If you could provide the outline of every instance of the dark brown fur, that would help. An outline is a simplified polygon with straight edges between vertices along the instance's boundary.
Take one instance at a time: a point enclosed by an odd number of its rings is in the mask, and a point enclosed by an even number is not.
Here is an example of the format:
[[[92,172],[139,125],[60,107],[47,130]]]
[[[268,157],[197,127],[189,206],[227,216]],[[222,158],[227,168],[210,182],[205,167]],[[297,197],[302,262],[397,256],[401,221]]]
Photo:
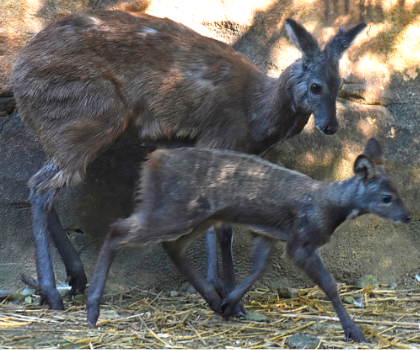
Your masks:
[[[41,189],[58,188],[81,181],[87,165],[98,153],[113,143],[129,124],[136,128],[139,137],[149,141],[188,137],[196,140],[196,146],[229,149],[258,154],[280,140],[295,135],[303,129],[312,111],[293,100],[290,84],[298,83],[298,76],[304,75],[300,63],[287,69],[280,80],[267,77],[246,57],[225,44],[210,38],[204,37],[179,23],[142,14],[135,16],[117,11],[100,11],[72,14],[51,24],[32,38],[19,54],[11,75],[11,82],[22,119],[38,136],[47,155],[61,170],[51,179],[42,183]],[[322,67],[324,80],[338,78],[338,61],[331,60]],[[335,118],[335,98],[338,91],[330,91]],[[339,87],[340,83],[331,81],[330,90]],[[38,182],[33,178],[30,183],[31,188]]]
[[[19,53],[11,74],[11,84],[23,122],[37,135],[48,158],[47,163],[30,179],[32,214],[37,255],[37,269],[42,299],[55,309],[63,309],[61,298],[55,288],[54,275],[46,241],[49,230],[64,262],[73,292],[84,292],[86,277],[78,254],[70,244],[54,210],[53,203],[56,191],[66,185],[76,184],[83,179],[87,166],[96,155],[111,145],[128,127],[145,142],[167,141],[173,145],[219,148],[259,154],[278,142],[301,132],[312,112],[318,128],[327,134],[334,134],[339,126],[336,117],[336,98],[341,85],[338,67],[339,58],[365,26],[361,24],[347,31],[340,31],[327,45],[325,50],[321,51],[316,40],[300,25],[292,20],[286,20],[286,26],[293,42],[302,53],[302,57],[287,68],[278,79],[267,77],[246,57],[225,44],[202,36],[179,23],[142,14],[135,16],[119,11],[93,11],[72,14],[49,25],[33,37]],[[235,283],[229,238],[221,244],[223,259],[228,267],[226,291],[230,291]],[[209,243],[210,279],[216,284],[214,244]],[[322,87],[321,93],[313,93],[312,88],[314,82]]]
[[[354,167],[355,176],[340,182],[326,182],[314,180],[303,174],[272,164],[257,157],[224,150],[216,150],[188,148],[155,152],[143,166],[141,184],[141,201],[130,217],[114,224],[100,254],[90,286],[87,304],[89,325],[94,326],[99,315],[99,304],[112,260],[119,249],[128,243],[144,244],[161,242],[179,270],[202,295],[214,311],[226,317],[230,316],[243,295],[263,272],[267,265],[272,246],[278,240],[287,241],[287,252],[291,259],[310,276],[330,298],[339,317],[347,337],[359,342],[365,340],[363,333],[356,327],[342,304],[333,278],[323,264],[317,250],[326,244],[337,227],[347,219],[370,213],[402,223],[409,223],[411,218],[401,199],[395,186],[382,165],[377,164],[377,159],[383,159],[381,147],[374,138],[366,144],[365,152],[356,159]],[[206,229],[218,222],[247,225],[254,233],[252,272],[225,299],[216,293],[211,284],[199,275],[185,257],[185,251],[190,243]]]

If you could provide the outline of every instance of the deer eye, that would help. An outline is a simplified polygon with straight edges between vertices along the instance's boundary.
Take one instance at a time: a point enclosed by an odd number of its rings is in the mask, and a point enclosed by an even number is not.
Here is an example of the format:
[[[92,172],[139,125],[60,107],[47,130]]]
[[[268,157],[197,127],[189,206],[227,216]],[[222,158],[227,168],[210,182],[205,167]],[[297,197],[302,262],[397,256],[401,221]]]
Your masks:
[[[388,195],[383,195],[382,198],[383,203],[387,204],[391,202],[392,198],[392,196]]]
[[[317,94],[317,95],[322,94],[322,86],[318,84],[314,83],[312,85],[311,83],[310,89],[312,93]]]

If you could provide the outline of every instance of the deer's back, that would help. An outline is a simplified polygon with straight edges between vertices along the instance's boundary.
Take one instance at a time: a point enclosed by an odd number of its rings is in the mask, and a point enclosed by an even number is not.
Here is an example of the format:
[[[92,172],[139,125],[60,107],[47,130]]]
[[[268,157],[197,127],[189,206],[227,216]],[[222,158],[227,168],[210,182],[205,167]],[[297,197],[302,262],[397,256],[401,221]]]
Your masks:
[[[162,150],[154,152],[147,163],[143,166],[141,184],[141,203],[140,208],[147,208],[150,218],[150,223],[168,221],[168,226],[175,222],[190,222],[192,226],[197,222],[210,219],[249,225],[261,225],[267,227],[289,227],[302,205],[302,195],[310,196],[313,186],[316,181],[303,174],[276,165],[255,156],[224,150],[217,150],[190,148],[181,148],[172,150]]]
[[[51,129],[58,131],[66,125],[82,120],[94,120],[103,128],[132,123],[139,129],[140,136],[153,139],[173,137],[198,137],[204,132],[213,129],[222,136],[227,125],[238,133],[244,126],[251,82],[264,76],[248,59],[225,44],[202,36],[190,29],[173,21],[145,15],[133,16],[119,11],[100,11],[72,14],[51,24],[31,39],[18,55],[11,77],[11,82],[23,120],[42,138]],[[230,148],[222,143],[213,146]]]

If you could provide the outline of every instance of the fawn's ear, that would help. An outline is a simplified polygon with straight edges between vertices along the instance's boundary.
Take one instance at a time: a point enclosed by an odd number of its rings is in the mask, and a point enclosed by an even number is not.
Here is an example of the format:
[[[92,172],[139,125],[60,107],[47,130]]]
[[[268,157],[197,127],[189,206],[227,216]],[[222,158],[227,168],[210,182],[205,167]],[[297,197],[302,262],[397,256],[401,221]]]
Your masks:
[[[368,141],[365,146],[363,154],[367,155],[375,164],[379,164],[384,165],[385,161],[382,148],[380,144],[376,138],[372,137]]]
[[[291,19],[286,19],[285,24],[288,33],[290,38],[293,43],[298,49],[302,54],[304,60],[308,59],[310,60],[321,53],[317,41],[302,25]]]
[[[354,171],[355,175],[359,177],[361,180],[366,181],[370,181],[376,176],[377,172],[375,165],[370,159],[369,157],[363,154],[358,156],[354,164]]]
[[[345,51],[350,47],[354,40],[357,36],[359,34],[365,29],[367,25],[365,23],[361,23],[347,31],[342,30],[332,38],[326,46],[326,50],[330,59],[334,62],[338,62],[342,56]]]

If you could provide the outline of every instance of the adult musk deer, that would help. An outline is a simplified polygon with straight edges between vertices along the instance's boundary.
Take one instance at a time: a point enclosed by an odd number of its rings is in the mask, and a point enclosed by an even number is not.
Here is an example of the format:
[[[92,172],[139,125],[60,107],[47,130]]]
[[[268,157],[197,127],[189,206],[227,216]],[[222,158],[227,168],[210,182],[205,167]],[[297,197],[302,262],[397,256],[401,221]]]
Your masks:
[[[325,267],[317,251],[327,242],[336,228],[347,219],[370,213],[402,223],[409,223],[411,218],[400,197],[396,187],[385,171],[382,151],[377,139],[369,139],[363,154],[358,156],[354,165],[354,176],[344,181],[336,182],[317,181],[303,174],[270,163],[258,157],[225,150],[198,149],[190,148],[155,151],[143,166],[141,178],[140,202],[131,217],[113,224],[99,256],[89,290],[87,305],[89,325],[94,326],[99,315],[99,306],[109,268],[118,250],[128,243],[144,244],[161,242],[172,260],[179,270],[204,298],[215,312],[225,317],[231,316],[243,295],[265,270],[274,243],[278,240],[287,241],[287,250],[289,257],[313,279],[331,300],[340,320],[346,336],[360,342],[365,340],[363,333],[355,325],[341,302],[334,279]],[[185,252],[189,244],[208,228],[219,222],[247,225],[253,232],[252,254],[253,258],[252,271],[225,299],[221,298],[213,286],[197,272],[185,257]]]
[[[336,98],[341,86],[338,65],[340,57],[366,25],[361,24],[347,31],[340,31],[321,51],[316,40],[301,25],[292,20],[286,20],[286,27],[293,42],[302,53],[302,58],[293,63],[276,79],[266,76],[246,57],[225,44],[203,36],[176,22],[143,14],[135,16],[120,11],[99,11],[72,14],[49,25],[33,37],[19,53],[11,74],[11,83],[22,120],[38,137],[48,159],[46,163],[29,181],[36,252],[36,260],[41,303],[47,302],[53,309],[64,309],[62,299],[56,290],[47,237],[49,232],[64,262],[69,282],[74,293],[84,293],[87,279],[80,258],[68,239],[61,225],[53,204],[57,191],[64,186],[76,184],[82,180],[87,166],[98,153],[106,149],[128,128],[132,128],[143,141],[156,142],[166,140],[170,143],[209,148],[222,148],[255,154],[259,154],[279,141],[300,133],[313,112],[317,127],[326,134],[334,134],[338,127],[336,116]],[[225,264],[226,289],[221,294],[229,293],[235,285],[230,240],[232,228],[218,229],[217,235],[223,239],[222,254]],[[209,279],[217,285],[216,261],[211,258]],[[210,249],[214,252],[214,240],[208,239]]]

